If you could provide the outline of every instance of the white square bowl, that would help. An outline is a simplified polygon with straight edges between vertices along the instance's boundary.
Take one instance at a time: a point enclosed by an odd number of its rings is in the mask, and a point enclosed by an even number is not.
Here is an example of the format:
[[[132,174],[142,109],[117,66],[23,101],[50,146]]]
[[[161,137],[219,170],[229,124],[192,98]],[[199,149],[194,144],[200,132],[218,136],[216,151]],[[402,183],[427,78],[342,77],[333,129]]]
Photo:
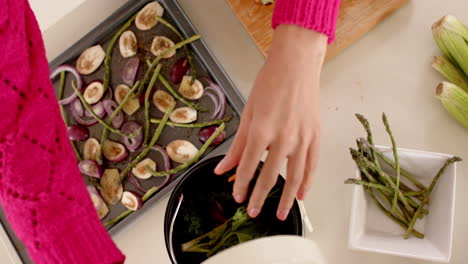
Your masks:
[[[416,222],[415,229],[425,234],[425,239],[420,239],[413,236],[408,239],[403,238],[405,230],[382,213],[373,200],[367,195],[362,186],[354,186],[348,245],[350,249],[381,253],[441,262],[449,262],[451,254],[455,198],[456,170],[456,162],[445,169],[432,193],[428,207],[429,214]],[[452,155],[404,149],[398,149],[399,159],[402,168],[408,171],[424,185],[429,186],[433,178],[448,158],[452,157]],[[386,156],[393,160],[392,148],[388,147],[377,147]],[[381,161],[382,167],[386,172],[390,172],[390,167]],[[356,178],[360,178],[360,172],[357,168]]]

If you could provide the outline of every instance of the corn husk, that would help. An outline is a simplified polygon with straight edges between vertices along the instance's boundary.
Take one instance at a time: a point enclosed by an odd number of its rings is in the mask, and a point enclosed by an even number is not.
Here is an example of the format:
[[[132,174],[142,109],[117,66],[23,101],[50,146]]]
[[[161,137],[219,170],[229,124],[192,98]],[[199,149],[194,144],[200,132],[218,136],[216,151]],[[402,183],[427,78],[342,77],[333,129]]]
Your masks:
[[[451,83],[447,82],[443,82],[437,86],[436,91],[436,95],[441,101],[443,105],[450,114],[464,126],[468,129],[468,93],[463,90],[459,87]]]
[[[452,62],[458,66],[467,76],[468,74],[468,28],[462,23],[456,17],[451,15],[447,15],[432,25],[432,30],[433,36],[436,43],[445,56]]]
[[[455,65],[451,62],[446,57],[442,55],[443,56],[435,56],[433,59],[432,64],[433,68],[434,68],[444,76],[446,77],[448,81],[460,87],[461,88],[466,92],[468,92],[468,78],[459,67]]]

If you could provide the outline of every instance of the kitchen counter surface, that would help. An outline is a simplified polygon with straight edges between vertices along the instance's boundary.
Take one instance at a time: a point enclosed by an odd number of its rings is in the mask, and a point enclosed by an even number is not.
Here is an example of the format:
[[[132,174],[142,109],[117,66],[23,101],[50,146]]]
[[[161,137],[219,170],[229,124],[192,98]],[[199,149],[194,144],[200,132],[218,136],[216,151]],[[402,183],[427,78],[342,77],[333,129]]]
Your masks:
[[[398,147],[454,154],[467,160],[458,165],[454,239],[451,263],[461,264],[468,263],[468,253],[465,242],[468,232],[468,211],[464,202],[468,200],[468,147],[468,131],[454,121],[446,112],[434,96],[435,87],[443,78],[430,67],[431,57],[439,52],[432,39],[430,28],[433,22],[448,13],[454,14],[468,24],[468,1],[413,0],[342,53],[324,65],[321,83],[321,111],[323,123],[323,136],[321,146],[321,156],[312,189],[305,203],[316,232],[306,235],[317,242],[330,264],[352,263],[407,264],[420,264],[429,262],[392,256],[349,250],[347,244],[352,188],[343,184],[343,180],[354,175],[355,169],[348,153],[348,147],[353,145],[354,139],[364,133],[352,114],[357,112],[365,114],[374,126],[380,125],[375,131],[376,142],[384,146],[390,143],[380,122],[381,112],[385,111],[391,120]],[[201,0],[196,1],[180,0],[181,4],[212,50],[244,96],[248,96],[257,71],[262,65],[264,59],[225,1]],[[46,44],[49,61],[114,11],[125,0],[73,0],[71,5],[58,5],[63,1],[55,0],[30,0],[40,22]],[[163,236],[163,222],[166,199],[114,236],[114,240],[127,256],[127,263],[169,263]],[[9,249],[0,243],[0,263],[15,263],[10,256]]]

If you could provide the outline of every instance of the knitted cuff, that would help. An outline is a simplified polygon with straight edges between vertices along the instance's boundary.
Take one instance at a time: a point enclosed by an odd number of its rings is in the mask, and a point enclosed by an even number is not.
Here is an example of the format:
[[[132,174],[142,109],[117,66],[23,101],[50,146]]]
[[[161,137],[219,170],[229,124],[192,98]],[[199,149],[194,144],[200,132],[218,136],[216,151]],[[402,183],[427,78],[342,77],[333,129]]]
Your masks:
[[[49,235],[49,239],[43,242],[28,245],[28,251],[35,263],[76,264],[90,263],[97,264],[121,264],[125,262],[125,257],[115,245],[95,213],[91,214],[86,214],[81,217],[72,219],[68,218],[66,226],[62,225],[61,234],[56,233]]]
[[[341,0],[277,0],[273,16],[272,27],[275,28],[281,24],[291,24],[296,25],[319,32],[328,36],[328,42],[329,44],[334,40],[335,36],[336,21]]]

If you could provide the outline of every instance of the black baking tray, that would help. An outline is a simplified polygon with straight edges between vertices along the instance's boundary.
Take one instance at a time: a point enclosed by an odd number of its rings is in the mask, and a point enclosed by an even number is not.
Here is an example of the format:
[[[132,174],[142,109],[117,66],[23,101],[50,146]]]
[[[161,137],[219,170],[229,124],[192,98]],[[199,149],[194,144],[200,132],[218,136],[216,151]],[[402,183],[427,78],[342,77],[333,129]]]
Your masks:
[[[204,41],[203,38],[188,45],[189,49],[193,53],[198,76],[206,75],[221,86],[227,96],[228,106],[225,115],[232,115],[233,119],[227,124],[226,129],[228,137],[225,142],[205,154],[199,162],[216,155],[224,154],[227,150],[238,126],[241,112],[245,104],[245,100],[216,59]],[[128,19],[145,5],[153,0],[130,0],[113,14],[48,64],[52,70],[63,64],[74,64],[77,57],[87,48],[100,43],[105,50],[109,41],[113,35]],[[157,0],[165,9],[163,17],[177,27],[177,28],[185,38],[198,34],[195,28],[176,0]],[[113,235],[172,191],[185,172],[185,170],[174,177],[171,183],[162,188],[151,198],[145,204],[142,208],[108,229],[109,233]],[[197,129],[175,128],[166,128],[158,142],[163,145],[176,138],[186,138],[198,147],[202,146],[197,139]],[[135,29],[134,23],[130,28],[137,36],[138,40],[142,39],[143,45],[139,45],[139,51],[151,45],[151,39],[147,34],[163,35],[172,39],[175,43],[179,42],[177,36],[160,23],[148,32],[142,33]],[[17,251],[23,263],[32,263],[23,244],[18,240],[7,221],[4,212],[0,208],[0,220]],[[119,72],[124,59],[119,56],[118,41],[113,51],[111,82],[109,86],[114,87],[121,83]],[[170,69],[167,65],[171,65],[179,58],[185,54],[181,48],[175,57],[164,61],[162,73],[168,78]],[[85,84],[104,74],[103,65],[94,73],[83,78]],[[116,205],[104,221],[114,217],[125,209],[122,205]],[[142,185],[147,188],[158,184],[158,178],[148,182],[141,181]],[[198,122],[210,120],[210,113],[200,113]],[[153,108],[151,115],[155,118],[161,118],[163,114]],[[161,160],[157,153],[152,153],[154,160],[161,166]],[[148,56],[141,58],[140,68],[145,69],[144,60],[152,57]],[[208,98],[204,98],[199,102],[203,105],[209,106]],[[157,82],[153,90],[164,89],[161,83]],[[99,131],[90,128],[91,136],[96,135],[97,140]],[[120,141],[118,136],[110,134],[109,138]],[[54,81],[54,86],[58,88],[58,77]],[[132,189],[133,187],[125,183],[125,189]],[[139,79],[145,71],[140,70],[138,74]],[[65,90],[71,93],[71,87],[66,86]],[[141,121],[142,115],[137,115],[136,119]]]

